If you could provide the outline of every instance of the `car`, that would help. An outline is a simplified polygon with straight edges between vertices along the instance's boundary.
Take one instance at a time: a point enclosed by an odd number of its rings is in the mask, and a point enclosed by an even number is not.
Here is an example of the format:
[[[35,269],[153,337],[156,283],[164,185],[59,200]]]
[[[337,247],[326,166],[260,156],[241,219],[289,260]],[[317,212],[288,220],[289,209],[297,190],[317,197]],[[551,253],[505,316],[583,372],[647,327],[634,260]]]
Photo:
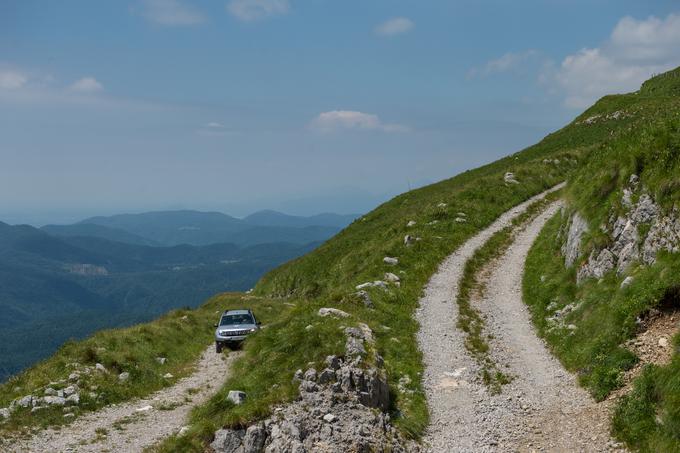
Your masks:
[[[216,329],[215,334],[216,352],[221,353],[224,347],[235,347],[241,344],[245,340],[247,336],[258,331],[261,324],[250,309],[242,309],[238,310],[230,310],[224,311],[220,318],[219,323],[214,326]]]

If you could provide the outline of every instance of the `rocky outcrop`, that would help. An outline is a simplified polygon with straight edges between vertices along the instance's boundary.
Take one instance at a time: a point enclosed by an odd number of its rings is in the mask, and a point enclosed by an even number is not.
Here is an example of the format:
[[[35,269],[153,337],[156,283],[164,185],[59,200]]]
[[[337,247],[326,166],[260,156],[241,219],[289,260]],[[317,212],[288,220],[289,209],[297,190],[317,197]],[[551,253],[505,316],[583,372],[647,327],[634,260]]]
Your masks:
[[[638,262],[648,265],[654,264],[657,254],[661,250],[676,252],[680,250],[680,217],[676,209],[665,215],[648,192],[640,187],[639,178],[632,174],[627,186],[623,189],[620,203],[624,213],[620,215],[612,215],[602,230],[610,237],[610,245],[601,249],[591,251],[588,259],[577,272],[577,281],[581,282],[588,278],[602,278],[606,273],[615,269],[621,275],[634,263]],[[577,212],[570,220],[567,238],[562,250],[567,266],[573,265],[581,254],[580,245],[582,236],[587,230],[587,224]]]
[[[293,379],[299,383],[299,398],[294,402],[274,409],[272,416],[245,429],[222,429],[216,432],[211,447],[217,453],[296,452],[300,453],[309,452],[401,452],[420,451],[417,444],[403,438],[390,422],[390,417],[385,412],[390,405],[389,390],[381,357],[373,352],[374,339],[371,329],[364,323],[356,327],[347,327],[344,332],[347,338],[344,357],[328,356],[321,371],[312,368],[297,371]]]
[[[584,218],[577,212],[570,218],[569,228],[566,241],[562,247],[562,252],[565,258],[565,265],[568,267],[572,266],[580,255],[581,254],[581,250],[580,246],[583,235],[588,232],[588,225]]]

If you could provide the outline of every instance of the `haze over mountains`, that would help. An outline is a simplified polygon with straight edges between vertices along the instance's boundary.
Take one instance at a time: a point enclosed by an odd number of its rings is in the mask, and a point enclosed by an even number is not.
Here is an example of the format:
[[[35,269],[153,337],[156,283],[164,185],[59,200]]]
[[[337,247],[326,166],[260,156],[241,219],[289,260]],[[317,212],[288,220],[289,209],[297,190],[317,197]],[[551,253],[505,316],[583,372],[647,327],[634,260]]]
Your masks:
[[[276,242],[287,242],[301,244],[327,239],[353,221],[358,215],[342,215],[326,213],[309,217],[293,216],[270,210],[263,210],[241,219],[217,212],[203,212],[187,210],[179,211],[161,211],[136,214],[123,214],[104,217],[92,217],[71,225],[47,225],[41,228],[54,236],[76,236],[87,235],[106,239],[143,245],[170,246],[182,244],[199,245],[228,242],[242,246]]]
[[[241,220],[224,214],[192,211],[166,211],[90,218],[72,225],[49,225],[39,229],[26,225],[13,226],[0,222],[0,380],[49,355],[67,339],[83,337],[99,329],[126,325],[154,318],[174,308],[197,305],[216,293],[247,290],[267,271],[289,260],[306,253],[350,223],[355,216],[326,214],[310,217],[295,217],[273,211],[261,211]]]

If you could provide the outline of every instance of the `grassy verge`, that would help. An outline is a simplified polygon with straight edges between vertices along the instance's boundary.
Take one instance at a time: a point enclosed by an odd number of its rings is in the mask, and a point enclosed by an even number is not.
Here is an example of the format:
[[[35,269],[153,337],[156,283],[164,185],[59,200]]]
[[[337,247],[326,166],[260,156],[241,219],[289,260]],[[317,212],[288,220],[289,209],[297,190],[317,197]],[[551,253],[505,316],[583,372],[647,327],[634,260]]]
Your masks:
[[[493,393],[500,393],[502,385],[510,383],[511,377],[503,373],[493,358],[490,352],[489,337],[484,331],[485,323],[478,309],[473,306],[472,299],[476,293],[481,294],[484,290],[484,282],[481,277],[480,272],[493,261],[502,255],[512,243],[517,232],[524,226],[540,214],[543,209],[558,198],[560,191],[549,194],[543,199],[532,203],[527,209],[514,219],[510,225],[495,233],[480,247],[466,263],[464,269],[456,299],[459,309],[458,327],[466,333],[465,346],[482,367],[481,374],[484,383],[490,388]]]
[[[97,363],[103,364],[109,373],[94,372],[82,374],[80,386],[80,402],[72,412],[77,416],[108,405],[147,395],[155,391],[171,385],[178,379],[191,373],[196,360],[200,354],[212,341],[214,330],[212,326],[221,310],[246,306],[252,307],[263,322],[270,322],[279,315],[282,306],[278,302],[232,294],[223,294],[213,298],[195,310],[186,309],[173,311],[155,321],[123,329],[104,330],[83,341],[66,343],[51,357],[33,366],[0,386],[0,407],[6,407],[14,399],[31,394],[42,397],[45,386],[58,390],[69,385],[68,378],[69,374],[85,366],[92,367]],[[62,408],[57,406],[31,413],[29,407],[16,410],[6,422],[0,425],[0,434],[4,437],[33,429],[70,423],[75,417],[65,418]],[[126,382],[119,381],[118,373],[128,372],[130,376]],[[164,364],[157,362],[156,357],[163,357],[167,359]],[[173,378],[167,379],[162,376],[168,373],[173,374]]]

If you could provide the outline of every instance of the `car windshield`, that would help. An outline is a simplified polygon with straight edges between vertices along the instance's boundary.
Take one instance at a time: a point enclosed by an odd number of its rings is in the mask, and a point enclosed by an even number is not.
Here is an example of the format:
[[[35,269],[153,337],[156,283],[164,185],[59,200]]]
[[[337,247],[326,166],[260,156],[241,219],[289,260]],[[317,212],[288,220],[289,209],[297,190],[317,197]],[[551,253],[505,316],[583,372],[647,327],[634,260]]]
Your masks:
[[[221,320],[220,324],[221,326],[228,325],[235,325],[254,324],[254,321],[251,315],[247,314],[234,314],[232,315],[224,315]]]

